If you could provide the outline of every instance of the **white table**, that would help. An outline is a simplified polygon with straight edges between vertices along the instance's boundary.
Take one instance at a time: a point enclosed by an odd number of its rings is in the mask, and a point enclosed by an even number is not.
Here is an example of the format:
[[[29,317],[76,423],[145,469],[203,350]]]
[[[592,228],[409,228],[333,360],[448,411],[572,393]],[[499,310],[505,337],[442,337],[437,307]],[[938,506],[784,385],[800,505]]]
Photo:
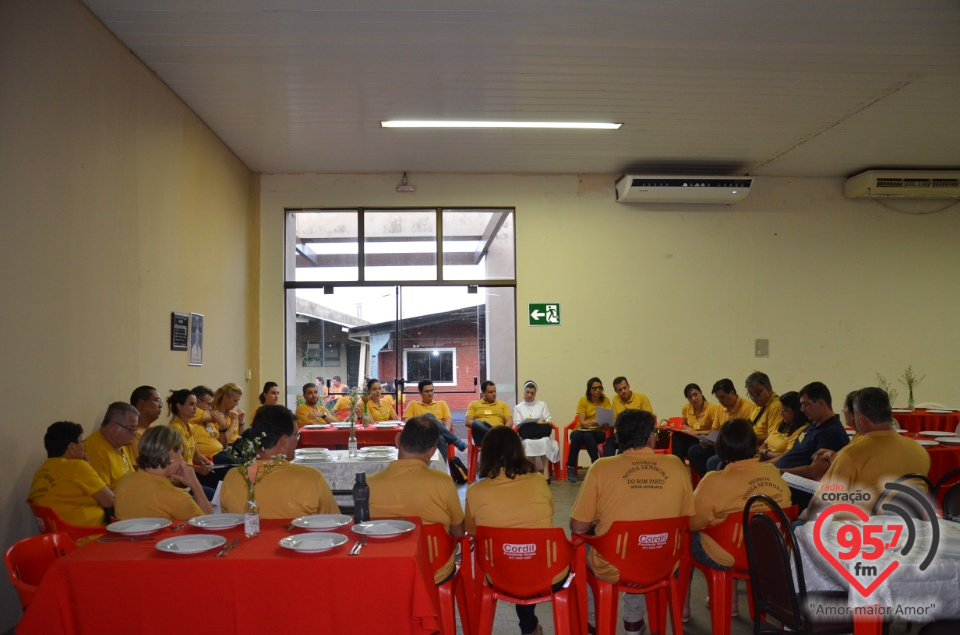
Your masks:
[[[352,490],[356,480],[356,474],[363,472],[368,476],[385,469],[393,459],[365,459],[360,456],[350,458],[347,450],[332,450],[328,452],[331,460],[319,460],[315,457],[294,460],[295,463],[314,467],[322,472],[331,490]],[[449,474],[449,468],[445,460],[440,455],[439,451],[435,451],[430,461],[429,467]],[[353,505],[353,501],[347,497],[338,497],[338,504]]]
[[[811,521],[794,530],[801,550],[805,581],[808,591],[843,591],[848,593],[848,604],[851,609],[862,607],[927,607],[922,615],[916,614],[893,613],[892,617],[917,622],[960,617],[960,524],[940,520],[940,542],[936,554],[926,570],[920,572],[919,567],[928,553],[932,535],[930,524],[915,520],[916,538],[912,550],[906,557],[899,554],[906,542],[906,531],[901,535],[896,548],[886,550],[879,559],[869,561],[859,558],[837,561],[867,587],[870,579],[855,575],[855,563],[875,565],[878,571],[883,571],[896,559],[900,565],[866,598],[816,549],[814,538],[815,523]],[[821,528],[822,542],[830,553],[836,554],[841,550],[836,540],[837,530],[828,519]],[[870,519],[870,524],[904,524],[898,516],[877,516]],[[888,541],[891,534],[885,531],[880,537]],[[864,632],[857,628],[854,632]]]

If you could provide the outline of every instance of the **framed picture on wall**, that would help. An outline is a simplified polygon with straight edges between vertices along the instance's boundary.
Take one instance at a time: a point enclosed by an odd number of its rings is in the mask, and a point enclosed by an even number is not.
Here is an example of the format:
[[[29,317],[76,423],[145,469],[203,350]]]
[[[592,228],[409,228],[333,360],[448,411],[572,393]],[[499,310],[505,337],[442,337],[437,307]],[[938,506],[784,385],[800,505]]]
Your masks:
[[[203,323],[204,317],[202,314],[190,313],[190,336],[189,359],[189,365],[194,366],[202,366],[203,350]]]
[[[176,351],[188,351],[188,315],[183,313],[171,312],[171,323],[170,346],[171,350]]]

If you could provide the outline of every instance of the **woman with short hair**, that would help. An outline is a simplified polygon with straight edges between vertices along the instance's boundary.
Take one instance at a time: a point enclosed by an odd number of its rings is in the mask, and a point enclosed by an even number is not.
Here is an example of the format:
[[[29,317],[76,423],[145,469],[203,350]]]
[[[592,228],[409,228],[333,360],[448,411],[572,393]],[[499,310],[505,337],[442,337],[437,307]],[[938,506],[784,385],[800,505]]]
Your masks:
[[[125,474],[118,483],[115,494],[115,513],[118,519],[157,517],[178,520],[185,520],[200,515],[213,513],[212,506],[206,497],[194,471],[184,460],[182,453],[183,447],[183,436],[171,426],[160,425],[149,428],[140,439],[140,453],[137,459],[139,469],[135,472]],[[190,491],[176,487],[174,483],[187,487]]]

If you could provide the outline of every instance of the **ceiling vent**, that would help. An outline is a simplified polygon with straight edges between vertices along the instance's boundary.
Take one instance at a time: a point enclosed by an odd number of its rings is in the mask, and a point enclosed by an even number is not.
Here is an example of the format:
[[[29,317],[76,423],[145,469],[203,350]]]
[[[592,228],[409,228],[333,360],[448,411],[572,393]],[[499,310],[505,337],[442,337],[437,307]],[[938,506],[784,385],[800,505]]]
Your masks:
[[[729,205],[740,201],[749,194],[753,179],[749,177],[683,176],[659,176],[623,175],[616,182],[617,201],[623,203],[668,203],[691,204],[720,204]]]
[[[960,171],[913,171],[891,170],[869,170],[845,180],[844,193],[848,198],[883,198],[887,197],[904,198],[960,198]]]

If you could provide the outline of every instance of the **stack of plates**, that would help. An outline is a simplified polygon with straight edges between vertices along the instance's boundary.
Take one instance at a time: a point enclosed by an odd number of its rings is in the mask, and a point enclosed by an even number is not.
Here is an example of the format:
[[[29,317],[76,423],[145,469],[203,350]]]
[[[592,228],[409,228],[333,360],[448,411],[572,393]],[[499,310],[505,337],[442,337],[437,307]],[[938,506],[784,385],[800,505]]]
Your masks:
[[[314,430],[319,429],[323,429],[327,428],[331,424],[325,423],[319,423],[317,424],[310,424],[302,426],[303,427],[299,429]]]
[[[333,426],[338,429],[348,429],[352,426],[350,422],[337,422],[339,423],[334,423]]]
[[[398,427],[402,425],[402,421],[385,421],[374,424],[374,427],[379,429],[388,428],[394,428]]]
[[[947,437],[954,436],[954,434],[949,432],[941,431],[922,431],[918,433],[923,436],[936,437]]]
[[[926,411],[927,413],[938,414],[950,414],[956,411],[948,409],[930,409]]]
[[[924,447],[932,447],[939,446],[939,443],[937,441],[925,439],[917,439],[916,442]]]
[[[396,448],[388,446],[370,446],[359,449],[358,452],[360,458],[371,460],[391,460],[396,458],[398,453]]]
[[[892,412],[898,414],[908,414],[912,413],[912,411],[908,409],[898,409],[894,408],[896,409],[892,409]]]
[[[300,448],[295,451],[295,458],[299,461],[308,461],[317,462],[328,461],[332,460],[331,456],[326,448]]]
[[[953,445],[960,445],[960,437],[956,436],[947,436],[943,437],[939,437],[937,440],[940,444]]]

